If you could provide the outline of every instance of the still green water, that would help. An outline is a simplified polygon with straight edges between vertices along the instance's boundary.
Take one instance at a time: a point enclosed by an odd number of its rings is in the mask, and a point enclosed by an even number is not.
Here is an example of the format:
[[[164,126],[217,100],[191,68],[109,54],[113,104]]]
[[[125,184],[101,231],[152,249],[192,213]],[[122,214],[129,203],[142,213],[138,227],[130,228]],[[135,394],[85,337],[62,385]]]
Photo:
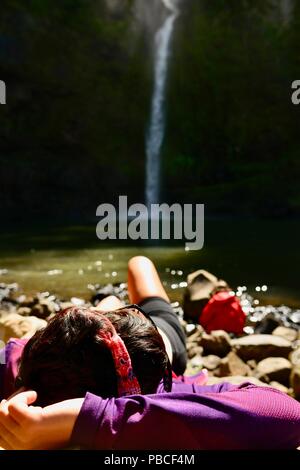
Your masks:
[[[13,232],[0,235],[0,270],[6,270],[0,276],[0,282],[17,282],[25,293],[34,293],[38,291],[48,291],[56,294],[65,299],[75,296],[88,299],[91,294],[87,284],[126,281],[126,265],[129,258],[137,254],[149,256],[156,264],[172,300],[180,300],[184,288],[178,287],[180,283],[185,281],[186,275],[196,269],[204,268],[225,279],[233,288],[243,284],[263,303],[278,305],[283,303],[292,307],[300,307],[299,273],[300,253],[299,246],[300,220],[262,221],[213,220],[206,223],[204,248],[199,251],[185,252],[184,242],[176,246],[136,244],[123,241],[123,245],[108,241],[104,243],[98,240],[95,233],[95,227],[46,228],[37,230]],[[255,286],[267,285],[268,290],[262,294],[255,291]]]

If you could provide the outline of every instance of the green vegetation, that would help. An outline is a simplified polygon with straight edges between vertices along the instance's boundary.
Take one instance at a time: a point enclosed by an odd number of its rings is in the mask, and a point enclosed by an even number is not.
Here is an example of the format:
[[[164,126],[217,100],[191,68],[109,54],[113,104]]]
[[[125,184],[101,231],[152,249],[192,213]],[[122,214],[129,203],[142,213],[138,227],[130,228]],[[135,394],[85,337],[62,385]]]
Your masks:
[[[165,150],[165,173],[167,177],[167,193],[172,192],[172,196],[179,192],[180,198],[207,201],[212,211],[278,216],[299,212],[299,193],[298,182],[300,174],[298,131],[300,119],[300,109],[291,104],[291,85],[293,78],[300,75],[299,47],[300,33],[300,9],[298,5],[290,22],[285,24],[273,5],[281,2],[256,1],[211,1],[193,2],[190,10],[181,21],[174,50],[169,91],[169,124]]]

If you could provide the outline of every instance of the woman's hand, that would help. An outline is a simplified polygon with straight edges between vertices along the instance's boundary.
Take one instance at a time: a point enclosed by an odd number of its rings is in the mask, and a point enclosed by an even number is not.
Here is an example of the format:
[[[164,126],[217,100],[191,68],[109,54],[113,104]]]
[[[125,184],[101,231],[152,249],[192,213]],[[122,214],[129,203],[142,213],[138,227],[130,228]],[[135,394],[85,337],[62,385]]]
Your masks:
[[[74,425],[83,403],[83,399],[77,399],[67,400],[44,408],[31,406],[37,399],[37,394],[33,391],[25,391],[14,396],[7,401],[3,400],[0,405],[0,447],[7,450],[28,449],[52,449],[66,447],[69,445],[72,432]]]

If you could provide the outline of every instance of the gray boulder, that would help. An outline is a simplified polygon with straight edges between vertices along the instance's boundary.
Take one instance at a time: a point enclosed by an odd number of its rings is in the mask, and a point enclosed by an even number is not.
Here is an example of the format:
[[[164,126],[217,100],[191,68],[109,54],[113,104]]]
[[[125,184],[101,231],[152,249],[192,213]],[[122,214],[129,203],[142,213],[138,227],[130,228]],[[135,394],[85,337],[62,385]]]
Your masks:
[[[30,296],[28,296],[22,295],[17,299],[20,305],[20,307],[24,307],[29,308],[31,309],[37,302],[37,301],[34,297]]]
[[[203,327],[200,325],[191,324],[187,324],[185,327],[186,336],[187,336],[189,340],[194,341],[195,341],[199,340],[201,336],[204,331]]]
[[[218,371],[218,377],[233,376],[246,376],[251,375],[251,371],[250,367],[241,360],[237,355],[237,354],[231,351],[226,357],[221,360]]]
[[[190,343],[189,349],[188,347],[187,350],[187,354],[189,359],[192,359],[195,355],[199,355],[202,356],[203,352],[203,348],[196,343]]]
[[[47,321],[31,316],[24,317],[16,313],[8,314],[8,315],[0,320],[0,340],[7,342],[11,338],[29,338],[34,335],[36,331],[41,329],[47,326]]]
[[[231,341],[228,333],[222,330],[215,330],[211,334],[203,333],[199,344],[202,346],[206,355],[212,354],[221,357],[223,357],[227,355],[231,349]]]
[[[297,330],[294,329],[281,326],[280,326],[273,330],[272,335],[279,336],[284,338],[291,342],[296,341],[298,334]]]
[[[209,356],[204,356],[202,359],[203,367],[210,371],[216,370],[215,369],[219,366],[221,362],[221,358],[215,355],[207,355]]]
[[[295,398],[298,400],[300,400],[300,366],[296,366],[292,371],[290,379],[290,383],[293,389]]]
[[[249,361],[248,359],[247,364],[251,370],[252,370],[256,369],[257,365],[257,362],[253,359],[250,360]]]
[[[201,371],[203,367],[202,356],[200,355],[196,355],[189,361],[188,362],[187,367],[185,373],[185,375],[190,376],[196,374]]]
[[[213,377],[209,377],[208,380],[207,385],[212,385],[225,382],[228,382],[235,385],[238,385],[242,383],[248,382],[258,386],[267,386],[269,385],[263,382],[254,377],[234,376],[229,376],[224,378]]]
[[[20,315],[25,316],[29,316],[31,313],[31,308],[27,307],[20,307],[19,309],[18,307],[17,313]]]
[[[258,379],[268,383],[275,381],[284,384],[289,385],[289,379],[292,367],[291,363],[287,359],[280,357],[270,357],[259,362],[255,371],[255,375]]]
[[[300,366],[300,348],[298,348],[292,352],[289,357],[289,359],[293,366]]]
[[[231,341],[232,346],[234,351],[245,361],[252,359],[259,361],[268,357],[282,357],[287,358],[292,350],[292,343],[284,338],[277,336],[273,335],[261,334],[255,334],[253,335],[246,336]]]
[[[47,299],[42,299],[44,300],[40,300],[37,304],[32,307],[31,314],[37,317],[42,319],[46,319],[51,314],[56,312],[55,308],[55,304]]]
[[[290,389],[286,387],[282,384],[278,382],[274,381],[270,382],[269,384],[271,387],[276,389],[284,393],[288,394],[290,393]]]

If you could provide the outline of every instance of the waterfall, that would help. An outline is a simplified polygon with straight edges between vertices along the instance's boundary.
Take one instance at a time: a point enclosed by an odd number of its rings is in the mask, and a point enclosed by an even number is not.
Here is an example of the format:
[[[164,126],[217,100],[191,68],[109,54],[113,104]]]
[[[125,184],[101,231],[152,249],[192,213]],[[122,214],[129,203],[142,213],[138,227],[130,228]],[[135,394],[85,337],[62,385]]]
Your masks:
[[[169,13],[162,25],[155,35],[155,50],[154,73],[154,87],[152,99],[150,121],[146,141],[146,203],[149,208],[151,204],[159,202],[160,170],[160,153],[164,137],[165,129],[165,95],[168,67],[168,61],[170,46],[175,20],[178,15],[178,11],[176,6],[174,0],[162,0]]]
[[[282,16],[284,22],[288,23],[291,21],[293,12],[293,0],[281,0],[281,4],[280,4]]]

